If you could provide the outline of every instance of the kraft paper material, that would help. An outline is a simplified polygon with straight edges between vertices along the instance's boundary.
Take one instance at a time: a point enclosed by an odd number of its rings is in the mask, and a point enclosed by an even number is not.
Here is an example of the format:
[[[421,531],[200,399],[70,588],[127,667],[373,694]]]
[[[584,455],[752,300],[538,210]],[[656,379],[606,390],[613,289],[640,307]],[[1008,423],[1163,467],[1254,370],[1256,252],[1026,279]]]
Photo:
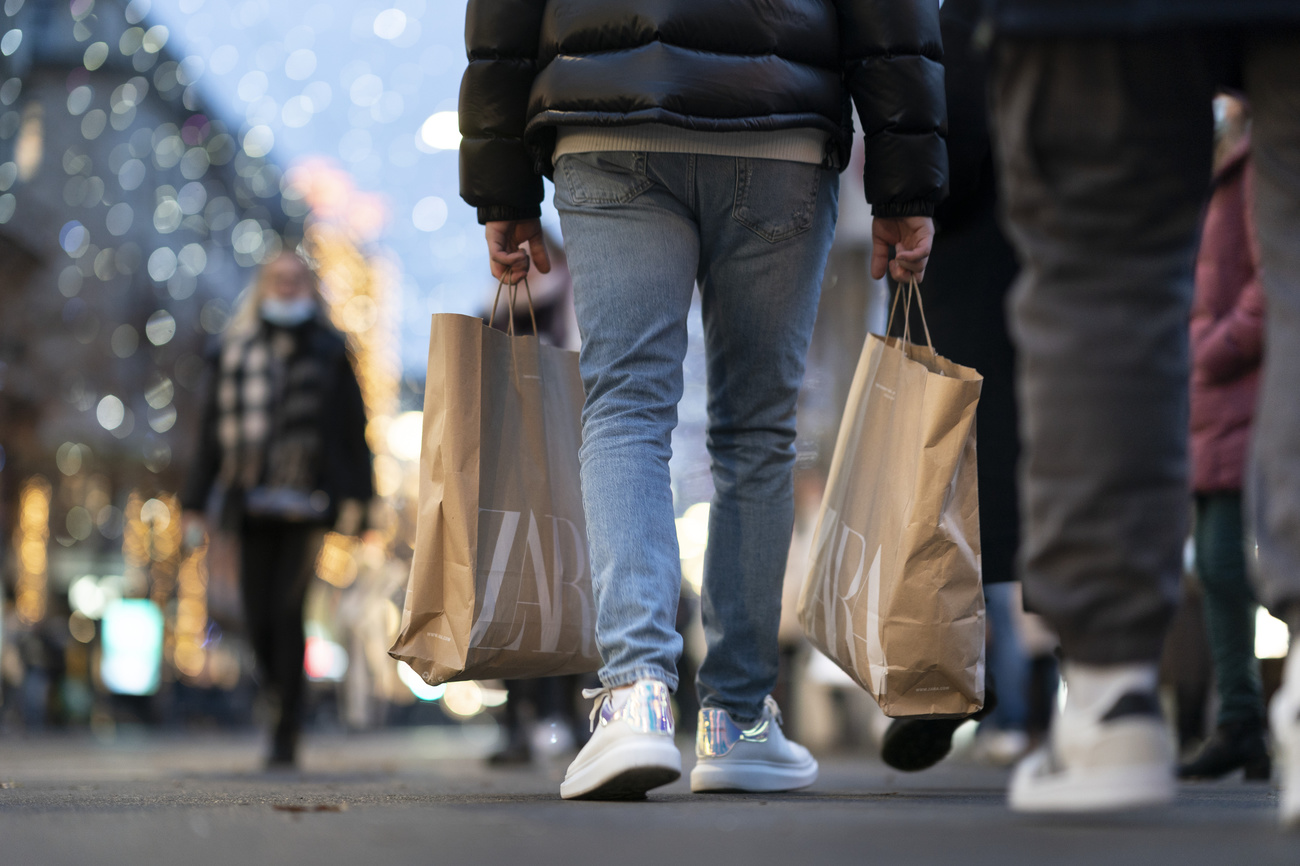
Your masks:
[[[595,643],[595,612],[579,478],[580,416],[584,398],[576,353],[543,345],[533,336],[513,336],[488,328],[474,316],[433,315],[424,413],[417,528],[413,563],[399,634],[389,654],[407,663],[430,684],[470,679],[539,677],[593,671],[601,665]]]
[[[810,571],[799,600],[799,619],[809,639],[876,699],[886,715],[893,717],[960,717],[979,710],[984,702],[985,628],[981,573],[974,417],[983,379],[978,373],[904,340],[869,335],[862,351],[839,433],[810,558]]]

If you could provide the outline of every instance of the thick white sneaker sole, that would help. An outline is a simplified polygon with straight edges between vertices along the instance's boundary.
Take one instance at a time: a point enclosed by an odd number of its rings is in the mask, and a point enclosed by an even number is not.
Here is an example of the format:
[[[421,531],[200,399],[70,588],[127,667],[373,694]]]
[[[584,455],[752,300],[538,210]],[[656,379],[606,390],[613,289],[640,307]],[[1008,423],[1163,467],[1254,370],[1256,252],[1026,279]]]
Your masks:
[[[793,790],[811,786],[818,777],[819,767],[816,759],[810,759],[808,763],[795,765],[757,760],[724,757],[712,759],[700,759],[690,774],[691,791],[696,793],[711,792],[775,792]]]
[[[1175,799],[1176,787],[1172,767],[1162,764],[1089,768],[1068,768],[1053,771],[1050,767],[1051,758],[1047,749],[1043,748],[1026,757],[1018,766],[1012,778],[1008,794],[1008,805],[1014,811],[1028,813],[1092,813],[1163,806]]]
[[[1282,771],[1282,785],[1279,797],[1279,823],[1284,830],[1300,830],[1300,754],[1296,754],[1297,750],[1292,750],[1285,755],[1281,763]]]
[[[1300,719],[1296,718],[1295,705],[1284,692],[1279,692],[1273,699],[1273,705],[1270,709],[1272,734],[1275,751],[1275,765],[1280,772],[1279,821],[1281,828],[1289,830],[1300,830]]]
[[[648,791],[674,781],[681,777],[681,753],[670,738],[655,733],[624,738],[612,743],[584,765],[572,768],[560,788],[561,798],[568,799],[622,800],[642,799]]]

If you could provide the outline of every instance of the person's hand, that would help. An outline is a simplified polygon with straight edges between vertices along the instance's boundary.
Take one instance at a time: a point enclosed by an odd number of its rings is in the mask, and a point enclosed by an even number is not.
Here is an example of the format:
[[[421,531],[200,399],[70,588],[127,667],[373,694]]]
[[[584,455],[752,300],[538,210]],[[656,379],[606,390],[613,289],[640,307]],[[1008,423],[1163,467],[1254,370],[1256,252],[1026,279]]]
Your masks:
[[[539,272],[548,273],[550,269],[549,257],[545,247],[540,219],[513,221],[489,221],[486,225],[486,238],[489,251],[493,276],[509,285],[515,285],[527,275],[530,267],[530,254]]]
[[[894,280],[903,285],[914,279],[922,282],[935,231],[933,221],[930,217],[903,217],[888,219],[875,218],[872,225],[873,246],[871,273],[874,279],[884,278],[887,268]],[[895,258],[891,261],[889,257],[890,246],[895,247]]]

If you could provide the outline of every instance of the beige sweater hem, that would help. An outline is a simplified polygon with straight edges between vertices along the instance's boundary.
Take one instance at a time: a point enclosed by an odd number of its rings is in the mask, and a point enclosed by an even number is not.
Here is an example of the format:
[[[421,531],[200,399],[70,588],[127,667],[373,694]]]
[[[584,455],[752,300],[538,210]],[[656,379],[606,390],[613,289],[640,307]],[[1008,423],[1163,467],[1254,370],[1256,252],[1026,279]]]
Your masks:
[[[692,130],[661,124],[638,124],[629,126],[593,127],[562,127],[558,128],[554,161],[566,154],[609,151],[665,152],[780,160],[819,165],[825,161],[828,132],[809,128],[748,132],[712,132]]]

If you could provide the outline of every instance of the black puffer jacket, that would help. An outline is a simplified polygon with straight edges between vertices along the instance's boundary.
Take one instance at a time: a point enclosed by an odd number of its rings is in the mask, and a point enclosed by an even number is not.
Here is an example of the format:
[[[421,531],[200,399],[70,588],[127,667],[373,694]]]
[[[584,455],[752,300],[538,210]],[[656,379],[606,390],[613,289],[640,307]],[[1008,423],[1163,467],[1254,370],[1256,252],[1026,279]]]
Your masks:
[[[538,216],[543,173],[549,175],[557,125],[625,125],[653,122],[706,131],[743,131],[815,128],[831,133],[826,164],[844,167],[852,139],[851,94],[866,134],[865,192],[877,216],[930,215],[946,191],[945,110],[937,0],[469,0],[465,33],[470,62],[461,86],[461,197],[478,209],[480,222]]]
[[[1300,0],[990,0],[995,5],[997,25],[1001,33],[1009,35],[1062,35],[1134,33],[1172,28],[1276,25],[1300,25]]]

